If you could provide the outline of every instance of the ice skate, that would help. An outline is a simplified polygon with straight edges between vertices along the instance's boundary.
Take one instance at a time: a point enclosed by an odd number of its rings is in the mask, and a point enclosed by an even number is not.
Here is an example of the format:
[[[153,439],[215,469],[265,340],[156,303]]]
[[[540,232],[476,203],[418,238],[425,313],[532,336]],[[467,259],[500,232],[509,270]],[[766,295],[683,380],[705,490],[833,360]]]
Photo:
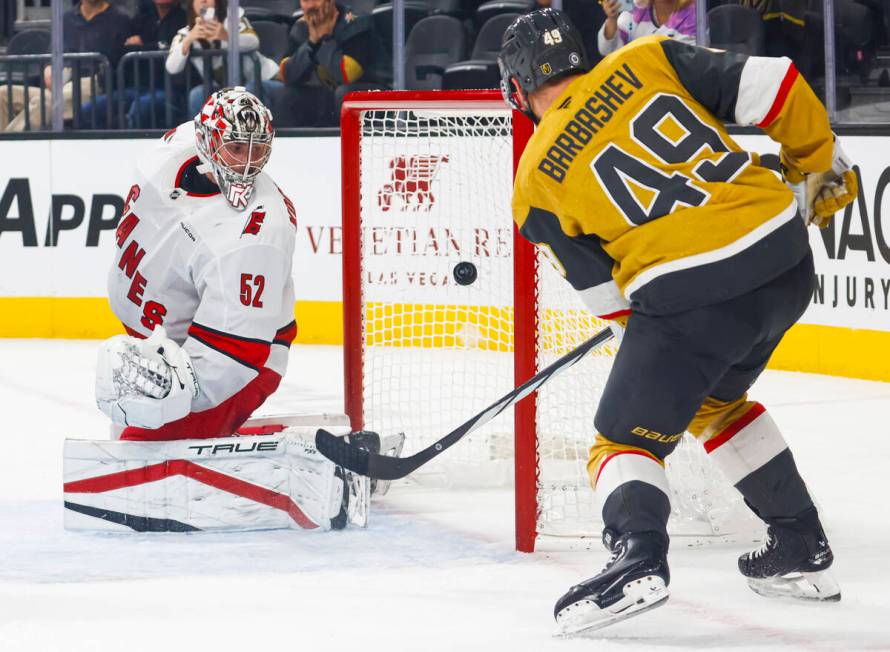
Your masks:
[[[665,536],[656,532],[636,532],[626,533],[613,540],[612,533],[607,530],[604,534],[604,542],[613,554],[601,573],[571,588],[556,604],[554,613],[558,626],[557,635],[570,635],[602,628],[664,604],[669,596],[667,586],[670,580],[666,557],[668,542]]]
[[[747,578],[750,588],[760,595],[767,597],[784,597],[804,600],[837,602],[841,599],[840,587],[829,569],[833,562],[833,555],[814,510],[812,514],[807,514],[805,520],[801,518],[777,520],[768,526],[766,542],[758,549],[740,556],[738,561],[740,572]],[[812,521],[809,525],[803,521]]]

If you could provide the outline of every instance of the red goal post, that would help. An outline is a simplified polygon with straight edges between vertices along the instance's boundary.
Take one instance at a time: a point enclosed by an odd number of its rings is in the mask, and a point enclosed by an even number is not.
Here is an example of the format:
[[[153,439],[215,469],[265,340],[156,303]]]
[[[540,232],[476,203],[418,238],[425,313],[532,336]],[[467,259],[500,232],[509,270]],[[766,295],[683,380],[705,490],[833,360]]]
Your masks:
[[[362,357],[361,287],[357,280],[361,273],[361,162],[359,145],[362,113],[370,109],[453,109],[509,112],[513,137],[513,173],[534,130],[534,124],[521,113],[508,109],[499,90],[429,92],[409,91],[351,93],[343,102],[341,116],[341,152],[343,240],[344,367],[345,371],[345,408],[354,431],[364,428]],[[530,397],[516,405],[514,412],[515,434],[516,546],[519,551],[533,552],[535,536],[537,459],[534,426],[534,398]],[[536,314],[534,308],[534,279],[535,257],[532,245],[520,237],[514,225],[514,261],[515,353],[514,382],[518,385],[536,373],[535,348]],[[456,415],[456,423],[472,414]]]

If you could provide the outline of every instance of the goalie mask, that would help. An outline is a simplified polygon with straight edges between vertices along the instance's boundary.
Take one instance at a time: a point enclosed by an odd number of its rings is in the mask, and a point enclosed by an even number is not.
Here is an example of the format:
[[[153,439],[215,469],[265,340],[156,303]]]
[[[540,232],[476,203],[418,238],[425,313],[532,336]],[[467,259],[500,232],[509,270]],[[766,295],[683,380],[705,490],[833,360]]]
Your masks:
[[[242,87],[221,89],[210,96],[194,120],[195,126],[197,153],[202,163],[210,168],[222,193],[233,208],[240,210],[246,209],[253,193],[255,179],[269,159],[274,134],[271,114],[259,99]]]
[[[531,111],[528,94],[536,90],[546,82],[572,72],[582,73],[590,70],[590,64],[579,32],[563,12],[546,8],[518,17],[505,31],[498,60],[501,77],[501,90],[507,105],[522,112],[537,123],[538,119]]]

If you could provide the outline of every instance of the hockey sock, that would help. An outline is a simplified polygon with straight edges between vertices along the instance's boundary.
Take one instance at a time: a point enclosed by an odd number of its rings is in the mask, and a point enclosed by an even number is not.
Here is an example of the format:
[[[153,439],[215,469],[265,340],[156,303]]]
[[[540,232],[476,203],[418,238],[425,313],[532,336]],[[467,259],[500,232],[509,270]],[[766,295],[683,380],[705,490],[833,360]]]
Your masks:
[[[793,456],[775,423],[760,403],[751,403],[749,409],[726,425],[704,444],[705,449],[731,482],[741,493],[750,507],[767,523],[776,518],[791,517],[799,514],[814,506],[797,468]]]
[[[630,447],[621,447],[624,449],[605,456],[599,465],[595,480],[596,498],[601,507],[605,527],[618,533],[648,531],[655,531],[667,536],[667,523],[670,512],[669,491],[663,463],[646,451]]]

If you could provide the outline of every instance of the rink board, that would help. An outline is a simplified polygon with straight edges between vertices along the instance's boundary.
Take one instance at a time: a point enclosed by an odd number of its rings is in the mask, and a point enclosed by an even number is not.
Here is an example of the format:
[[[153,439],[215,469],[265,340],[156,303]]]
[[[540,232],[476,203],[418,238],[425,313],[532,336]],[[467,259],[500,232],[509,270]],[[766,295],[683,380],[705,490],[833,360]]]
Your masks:
[[[121,331],[104,298],[106,272],[115,252],[113,233],[126,191],[133,182],[130,163],[97,172],[83,160],[133,161],[152,144],[153,140],[61,140],[5,141],[0,174],[0,337],[104,338]],[[882,216],[890,169],[881,153],[890,145],[890,138],[846,136],[843,142],[852,159],[859,164],[861,184],[859,199],[825,231],[810,230],[820,286],[801,324],[793,329],[772,361],[772,367],[890,381],[890,221]],[[299,343],[342,344],[339,139],[328,137],[278,138],[269,171],[296,206],[299,228],[294,263]],[[736,138],[745,149],[762,152],[776,151],[775,143],[762,136],[740,136]],[[408,281],[417,283],[418,301],[434,289],[422,286],[420,279]],[[436,201],[447,202],[449,197],[439,194]]]

